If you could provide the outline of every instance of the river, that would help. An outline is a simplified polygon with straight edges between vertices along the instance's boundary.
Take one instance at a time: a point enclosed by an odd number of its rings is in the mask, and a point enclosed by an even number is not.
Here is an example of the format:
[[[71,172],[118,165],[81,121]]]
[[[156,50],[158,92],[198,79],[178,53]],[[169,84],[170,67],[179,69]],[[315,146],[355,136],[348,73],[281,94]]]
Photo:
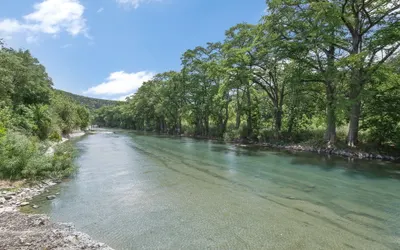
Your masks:
[[[79,152],[77,163],[79,169],[75,176],[58,187],[59,195],[54,201],[42,201],[39,212],[45,212],[55,221],[74,223],[77,229],[84,232],[116,249],[400,249],[400,167],[394,164],[375,161],[350,161],[339,158],[328,158],[317,154],[280,152],[236,147],[232,145],[184,138],[175,138],[139,134],[131,132],[120,132],[113,134],[100,133],[86,136],[75,142]],[[44,198],[39,196],[35,202],[39,202]]]

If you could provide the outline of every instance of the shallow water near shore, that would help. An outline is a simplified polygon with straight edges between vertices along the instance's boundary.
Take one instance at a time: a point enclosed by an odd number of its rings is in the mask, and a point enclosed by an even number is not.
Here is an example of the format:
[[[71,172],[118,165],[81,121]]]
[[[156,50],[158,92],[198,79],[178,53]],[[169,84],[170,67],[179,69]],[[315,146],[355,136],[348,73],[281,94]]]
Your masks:
[[[59,194],[55,200],[49,201],[45,199],[46,193],[31,202],[41,205],[37,212],[47,213],[55,221],[74,223],[77,229],[116,249],[336,249],[400,249],[400,165],[375,161],[351,161],[308,153],[289,153],[236,147],[232,145],[184,138],[174,138],[125,132],[112,134],[103,133],[86,136],[75,142],[80,154],[76,161],[80,168],[75,176],[57,187]]]

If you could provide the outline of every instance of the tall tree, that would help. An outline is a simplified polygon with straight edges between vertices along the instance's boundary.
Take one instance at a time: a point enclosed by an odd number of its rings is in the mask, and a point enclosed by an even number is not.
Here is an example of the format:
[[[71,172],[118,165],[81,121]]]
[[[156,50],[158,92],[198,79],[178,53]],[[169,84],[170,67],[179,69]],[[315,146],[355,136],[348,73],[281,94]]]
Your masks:
[[[389,59],[394,55],[399,52],[400,42],[400,2],[397,0],[336,0],[332,2],[340,11],[340,18],[343,23],[344,29],[346,33],[346,42],[343,47],[350,55],[345,59],[351,72],[349,98],[351,102],[351,108],[349,121],[348,146],[355,146],[358,140],[359,127],[359,123],[361,112],[362,93],[367,83],[370,83],[372,75]]]

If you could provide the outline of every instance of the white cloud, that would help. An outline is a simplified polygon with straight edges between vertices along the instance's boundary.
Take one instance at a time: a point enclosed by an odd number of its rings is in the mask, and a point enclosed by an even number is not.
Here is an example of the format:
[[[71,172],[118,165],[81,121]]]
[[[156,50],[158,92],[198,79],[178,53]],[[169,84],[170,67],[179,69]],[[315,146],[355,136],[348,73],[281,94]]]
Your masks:
[[[60,47],[60,48],[65,49],[72,46],[72,44],[65,44]]]
[[[160,0],[116,0],[116,2],[127,7],[132,7],[136,9],[137,8],[141,5],[139,4],[153,2],[158,1],[162,1]]]
[[[98,13],[100,13],[104,11],[104,8],[102,7],[98,9],[97,12]]]
[[[123,71],[118,71],[120,72],[115,72],[110,74],[106,81],[96,86],[90,88],[84,92],[85,94],[102,95],[106,95],[110,96],[115,95],[120,95],[132,93],[136,91],[143,83],[152,79],[154,75],[152,72],[144,71],[133,73],[127,73]]]
[[[13,33],[22,31],[24,29],[23,26],[17,20],[13,19],[5,19],[0,22],[0,31],[6,33],[10,34]]]
[[[30,44],[38,43],[39,38],[36,36],[31,36],[33,35],[29,36],[26,38],[26,42]]]
[[[17,33],[26,33],[28,37],[36,37],[39,33],[49,34],[54,36],[62,32],[66,32],[74,36],[81,34],[88,36],[87,31],[86,21],[83,16],[84,12],[84,6],[77,0],[43,0],[43,2],[34,4],[34,11],[27,15],[23,16],[22,20],[12,19],[6,19],[0,20],[0,35],[11,35]]]

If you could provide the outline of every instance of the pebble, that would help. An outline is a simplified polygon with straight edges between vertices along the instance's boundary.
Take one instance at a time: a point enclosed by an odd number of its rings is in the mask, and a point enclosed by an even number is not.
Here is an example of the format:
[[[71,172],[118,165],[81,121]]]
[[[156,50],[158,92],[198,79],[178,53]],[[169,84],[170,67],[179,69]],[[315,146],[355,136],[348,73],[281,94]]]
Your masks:
[[[45,198],[48,200],[52,200],[56,198],[56,196],[54,195],[50,195]]]
[[[19,205],[21,206],[25,206],[29,205],[29,202],[23,202]]]
[[[40,207],[37,205],[32,205],[32,208],[36,209]]]

